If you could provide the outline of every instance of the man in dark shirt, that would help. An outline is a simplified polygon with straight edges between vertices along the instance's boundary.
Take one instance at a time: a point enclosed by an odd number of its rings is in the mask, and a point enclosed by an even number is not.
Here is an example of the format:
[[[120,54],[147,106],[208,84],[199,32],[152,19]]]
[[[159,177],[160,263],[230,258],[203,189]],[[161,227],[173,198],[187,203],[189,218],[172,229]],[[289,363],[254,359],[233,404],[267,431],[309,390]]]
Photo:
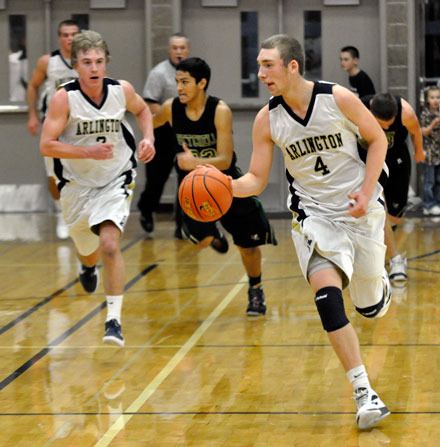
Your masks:
[[[389,176],[384,189],[384,193],[387,209],[387,218],[385,228],[385,243],[387,247],[387,256],[390,266],[389,277],[393,284],[407,281],[407,259],[399,252],[393,231],[403,220],[407,205],[411,173],[411,156],[406,141],[409,134],[412,143],[414,158],[417,164],[423,162],[425,158],[425,152],[423,148],[423,141],[421,128],[416,114],[410,104],[402,98],[388,93],[380,93],[380,94],[364,96],[362,101],[371,111],[387,136],[388,146],[386,161],[389,172]]]
[[[376,93],[374,85],[372,81],[365,71],[361,70],[358,66],[359,62],[359,52],[357,48],[352,46],[346,46],[341,49],[340,55],[341,67],[349,74],[349,82],[352,91],[360,97],[367,95],[373,95]]]
[[[179,184],[188,173],[203,164],[208,163],[235,179],[243,175],[236,164],[237,158],[234,148],[232,126],[232,111],[225,102],[207,93],[211,72],[209,65],[203,59],[191,57],[180,62],[176,67],[176,83],[178,96],[167,100],[154,116],[154,127],[160,127],[167,123],[172,126],[182,151],[177,154]],[[220,220],[222,227],[231,234],[238,250],[249,281],[247,316],[257,316],[266,314],[266,304],[262,284],[262,255],[260,246],[267,244],[278,245],[275,236],[261,203],[256,196],[242,198],[234,198],[230,209]],[[228,249],[228,243],[218,226],[217,222],[198,222],[182,212],[182,231],[186,239],[195,244],[201,249],[210,246],[219,253],[225,253]]]

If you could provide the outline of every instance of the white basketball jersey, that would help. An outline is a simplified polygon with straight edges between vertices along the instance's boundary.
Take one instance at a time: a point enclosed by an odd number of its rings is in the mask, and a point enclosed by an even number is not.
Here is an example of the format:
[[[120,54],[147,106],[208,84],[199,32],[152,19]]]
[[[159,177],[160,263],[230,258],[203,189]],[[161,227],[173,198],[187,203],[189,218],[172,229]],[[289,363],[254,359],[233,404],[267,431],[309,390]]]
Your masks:
[[[59,50],[56,50],[51,53],[48,64],[46,75],[46,79],[44,87],[44,91],[42,97],[41,110],[44,116],[47,109],[48,104],[55,93],[61,85],[79,77],[78,74],[72,67],[70,64],[70,60],[64,58]]]
[[[59,188],[68,181],[72,181],[87,187],[102,187],[124,173],[131,176],[136,164],[135,154],[136,146],[132,129],[124,119],[126,110],[126,98],[122,87],[118,81],[104,78],[104,95],[101,105],[97,105],[81,91],[79,81],[72,81],[62,87],[68,92],[69,112],[69,118],[66,126],[59,140],[73,145],[84,146],[91,146],[100,142],[113,143],[113,158],[105,160],[83,159],[55,159],[55,174],[61,184]]]
[[[311,100],[305,118],[301,118],[294,113],[281,96],[271,98],[269,104],[270,129],[273,141],[280,147],[283,152],[290,192],[287,205],[293,212],[297,213],[299,222],[311,214],[325,216],[331,218],[347,218],[348,200],[347,194],[359,190],[364,180],[365,170],[365,163],[360,159],[357,146],[357,140],[359,135],[357,127],[341,113],[332,94],[332,84],[324,82],[315,82]],[[377,200],[381,193],[382,188],[378,182],[372,201]]]

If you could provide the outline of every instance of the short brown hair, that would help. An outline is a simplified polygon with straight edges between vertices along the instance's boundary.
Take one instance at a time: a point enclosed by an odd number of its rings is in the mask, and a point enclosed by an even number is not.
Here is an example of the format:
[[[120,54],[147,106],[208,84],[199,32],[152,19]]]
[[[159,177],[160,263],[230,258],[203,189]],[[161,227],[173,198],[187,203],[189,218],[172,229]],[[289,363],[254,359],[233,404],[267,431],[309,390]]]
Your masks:
[[[261,49],[277,49],[284,64],[286,67],[293,59],[297,62],[299,66],[299,73],[302,75],[304,71],[304,55],[302,47],[300,43],[295,39],[287,35],[283,34],[278,34],[270,37],[263,41],[261,45]]]
[[[76,65],[78,58],[78,52],[85,52],[91,49],[97,49],[101,50],[105,53],[106,59],[108,63],[110,54],[107,45],[105,41],[100,34],[94,31],[89,30],[85,30],[75,35],[72,42],[71,56],[71,60],[72,66]]]
[[[57,30],[58,35],[62,34],[61,33],[61,28],[65,26],[75,26],[79,29],[77,30],[80,31],[80,27],[77,21],[70,19],[69,19],[61,21],[58,25]]]

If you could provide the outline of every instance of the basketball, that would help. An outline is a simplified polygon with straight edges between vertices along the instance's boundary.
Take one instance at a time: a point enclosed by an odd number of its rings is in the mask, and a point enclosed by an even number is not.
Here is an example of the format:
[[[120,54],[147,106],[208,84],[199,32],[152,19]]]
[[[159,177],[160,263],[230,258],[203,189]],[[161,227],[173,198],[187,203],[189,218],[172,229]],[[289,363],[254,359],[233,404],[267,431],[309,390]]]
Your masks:
[[[188,174],[182,181],[179,188],[179,202],[182,209],[188,216],[195,220],[202,222],[211,222],[220,219],[230,208],[233,198],[232,191],[229,178],[215,167],[205,166],[200,166]]]

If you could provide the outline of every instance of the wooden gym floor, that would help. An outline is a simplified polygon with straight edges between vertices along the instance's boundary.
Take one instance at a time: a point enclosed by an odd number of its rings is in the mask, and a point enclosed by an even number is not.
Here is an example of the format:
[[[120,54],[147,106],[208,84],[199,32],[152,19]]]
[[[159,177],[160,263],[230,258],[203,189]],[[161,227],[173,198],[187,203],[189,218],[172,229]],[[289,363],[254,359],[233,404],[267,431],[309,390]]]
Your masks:
[[[246,318],[247,282],[237,251],[233,247],[223,256],[210,249],[199,252],[188,242],[173,240],[173,222],[162,215],[153,239],[145,239],[136,214],[132,214],[122,244],[127,267],[127,280],[122,322],[127,346],[122,349],[102,344],[105,302],[101,286],[95,295],[86,295],[77,281],[77,264],[71,241],[56,241],[54,216],[42,214],[0,214],[0,446],[155,446],[301,446],[316,447],[435,446],[440,445],[440,388],[438,384],[440,360],[440,241],[439,222],[432,219],[410,218],[401,233],[408,257],[409,279],[407,287],[394,290],[394,302],[384,319],[371,321],[356,315],[346,295],[346,310],[357,331],[372,384],[393,413],[374,430],[359,433],[354,422],[355,411],[350,387],[321,327],[312,295],[300,273],[289,232],[289,219],[273,220],[280,245],[263,248],[263,280],[269,310],[265,318]]]

